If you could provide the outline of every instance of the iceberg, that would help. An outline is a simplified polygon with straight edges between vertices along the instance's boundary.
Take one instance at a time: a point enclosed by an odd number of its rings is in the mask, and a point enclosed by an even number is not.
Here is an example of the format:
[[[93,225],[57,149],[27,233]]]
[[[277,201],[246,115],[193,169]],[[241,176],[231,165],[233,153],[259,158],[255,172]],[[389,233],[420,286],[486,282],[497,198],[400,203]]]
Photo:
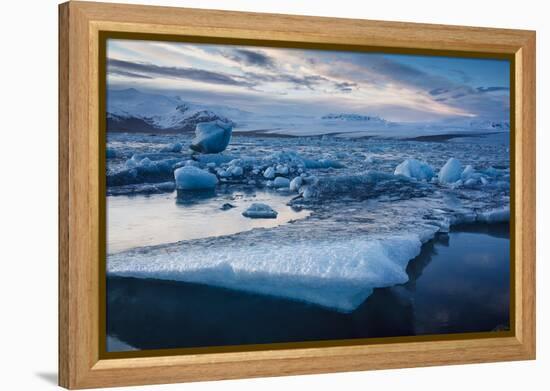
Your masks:
[[[241,214],[244,216],[250,218],[277,218],[278,213],[274,210],[268,205],[261,203],[253,203]]]
[[[228,245],[222,241],[202,241],[155,247],[147,250],[141,249],[109,255],[107,269],[109,275],[139,278],[147,278],[200,283],[288,298],[331,308],[344,312],[351,312],[371,294],[374,288],[384,287],[405,283],[408,279],[406,268],[409,261],[419,254],[422,242],[420,237],[414,233],[387,237],[355,237],[339,240],[319,239],[305,239],[289,243],[263,241],[246,245]]]
[[[181,190],[193,191],[200,190],[211,190],[215,188],[218,182],[217,177],[213,174],[190,165],[176,169],[174,173],[176,184],[176,189]]]
[[[431,166],[424,162],[414,159],[407,159],[397,166],[394,172],[394,175],[403,175],[410,178],[414,178],[419,180],[423,180],[430,181],[434,175],[434,172]]]
[[[190,147],[193,150],[197,152],[209,154],[218,153],[224,151],[228,145],[230,141],[232,133],[232,125],[218,120],[210,122],[203,122],[196,125],[195,136]]]
[[[460,161],[454,158],[450,158],[442,168],[439,172],[438,177],[439,183],[444,184],[451,184],[456,182],[461,179],[461,177],[463,170]]]

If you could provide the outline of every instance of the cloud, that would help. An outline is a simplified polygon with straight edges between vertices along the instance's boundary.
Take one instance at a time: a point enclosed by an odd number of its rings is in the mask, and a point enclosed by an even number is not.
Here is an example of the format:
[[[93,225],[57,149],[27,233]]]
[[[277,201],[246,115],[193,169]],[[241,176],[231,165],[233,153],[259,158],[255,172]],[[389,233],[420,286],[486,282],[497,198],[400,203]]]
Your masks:
[[[246,65],[261,67],[271,68],[275,68],[275,63],[273,59],[269,56],[261,52],[247,49],[235,49],[228,53],[224,53],[223,55],[232,60]]]
[[[122,69],[114,68],[110,68],[108,71],[109,74],[114,74],[131,78],[146,79],[153,79],[153,77],[147,75],[130,72],[126,71]]]
[[[342,92],[352,92],[358,85],[357,83],[349,82],[338,82],[334,84],[334,85],[336,89]]]
[[[496,68],[501,73],[490,73],[491,60],[475,66],[464,66],[464,59],[454,62],[448,58],[438,63],[438,57],[430,58],[429,66],[425,66],[426,60],[418,61],[411,57],[385,54],[240,46],[159,42],[117,41],[109,44],[108,74],[116,76],[112,81],[157,89],[194,89],[211,95],[213,99],[220,99],[224,93],[235,94],[243,105],[248,98],[251,105],[279,100],[302,106],[309,102],[324,100],[336,106],[353,107],[358,111],[376,115],[389,114],[397,118],[421,118],[424,114],[427,120],[436,116],[446,117],[457,116],[485,116],[503,112],[509,99],[509,90],[506,86],[508,74]],[[490,76],[484,83],[484,74]],[[478,74],[477,69],[485,70]],[[379,112],[367,112],[375,109]]]
[[[171,67],[139,62],[134,62],[115,59],[108,59],[107,64],[107,73],[114,74],[143,78],[164,77],[180,79],[185,79],[207,83],[238,86],[246,86],[250,87],[254,85],[240,77],[224,73],[195,68]]]
[[[443,94],[449,92],[449,90],[445,88],[437,88],[430,91],[429,90],[429,94],[435,96]]]

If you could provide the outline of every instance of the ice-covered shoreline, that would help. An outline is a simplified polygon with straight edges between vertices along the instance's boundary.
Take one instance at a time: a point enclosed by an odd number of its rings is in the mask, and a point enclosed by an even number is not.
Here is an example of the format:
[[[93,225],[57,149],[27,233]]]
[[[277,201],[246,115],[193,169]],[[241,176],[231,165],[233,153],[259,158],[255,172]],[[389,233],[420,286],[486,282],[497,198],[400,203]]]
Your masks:
[[[149,185],[151,192],[174,191],[166,179],[176,166],[191,166],[217,177],[221,186],[260,189],[296,195],[290,204],[293,208],[311,210],[309,218],[267,229],[262,228],[223,237],[197,239],[164,245],[138,248],[108,256],[107,271],[109,275],[194,282],[291,298],[347,312],[351,311],[368,297],[374,288],[389,286],[406,282],[406,264],[420,252],[421,246],[439,232],[447,232],[454,224],[503,222],[509,220],[510,188],[509,151],[506,143],[481,143],[474,140],[450,143],[437,143],[396,140],[345,140],[326,137],[296,139],[235,137],[225,153],[210,155],[192,155],[185,149],[190,141],[184,137],[132,135],[110,135],[109,146],[114,157],[108,159],[109,173],[124,179],[126,170],[136,170],[135,183],[120,184],[107,181],[109,192],[125,186],[139,190]],[[175,142],[181,142],[184,152],[173,152]]]

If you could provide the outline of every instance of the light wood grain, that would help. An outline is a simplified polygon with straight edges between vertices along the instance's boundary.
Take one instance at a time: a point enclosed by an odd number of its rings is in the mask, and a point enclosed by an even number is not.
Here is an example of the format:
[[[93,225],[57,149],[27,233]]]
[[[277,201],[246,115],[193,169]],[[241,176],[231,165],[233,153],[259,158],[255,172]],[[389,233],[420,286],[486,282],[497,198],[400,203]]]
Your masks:
[[[326,18],[94,3],[71,2],[60,5],[59,112],[59,324],[59,383],[66,388],[82,388],[314,373],[530,359],[535,357],[535,34],[528,31]],[[98,47],[100,31],[118,31],[181,35],[216,38],[252,39],[276,42],[352,45],[413,50],[503,54],[513,56],[515,64],[515,165],[515,280],[513,286],[516,299],[514,337],[426,342],[406,342],[371,345],[199,354],[152,358],[100,359],[98,326],[99,188],[99,141]]]

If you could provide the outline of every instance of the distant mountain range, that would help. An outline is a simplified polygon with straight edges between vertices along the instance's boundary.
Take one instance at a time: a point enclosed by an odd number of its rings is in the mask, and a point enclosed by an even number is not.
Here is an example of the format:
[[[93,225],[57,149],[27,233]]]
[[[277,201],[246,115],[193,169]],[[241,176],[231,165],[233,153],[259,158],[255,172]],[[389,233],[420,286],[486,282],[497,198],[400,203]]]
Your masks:
[[[351,113],[340,113],[338,114],[333,113],[322,116],[321,119],[326,120],[332,120],[355,121],[365,121],[374,122],[382,124],[383,123],[387,123],[387,121],[377,116],[373,116],[363,115]]]
[[[235,124],[231,118],[238,118],[249,113],[233,108],[213,105],[207,107],[195,103],[182,101],[179,97],[172,97],[158,94],[142,92],[130,87],[130,89],[109,91],[107,97],[107,131],[136,132],[149,132],[162,131],[171,133],[193,131],[197,123],[219,120]]]
[[[456,131],[510,131],[510,121],[468,120],[454,119],[440,122],[420,123],[405,123],[391,122],[379,117],[354,113],[332,113],[321,116],[306,115],[296,116],[281,114],[262,115],[223,105],[197,103],[183,100],[179,97],[139,91],[133,88],[120,90],[109,90],[107,96],[107,130],[111,132],[144,132],[153,133],[157,132],[170,133],[193,132],[198,123],[220,120],[231,124],[239,130],[273,129],[274,132],[286,132],[294,134],[303,134],[311,129],[319,129],[319,134],[334,132],[376,132],[382,135],[404,137],[410,132],[428,131],[434,133]]]

